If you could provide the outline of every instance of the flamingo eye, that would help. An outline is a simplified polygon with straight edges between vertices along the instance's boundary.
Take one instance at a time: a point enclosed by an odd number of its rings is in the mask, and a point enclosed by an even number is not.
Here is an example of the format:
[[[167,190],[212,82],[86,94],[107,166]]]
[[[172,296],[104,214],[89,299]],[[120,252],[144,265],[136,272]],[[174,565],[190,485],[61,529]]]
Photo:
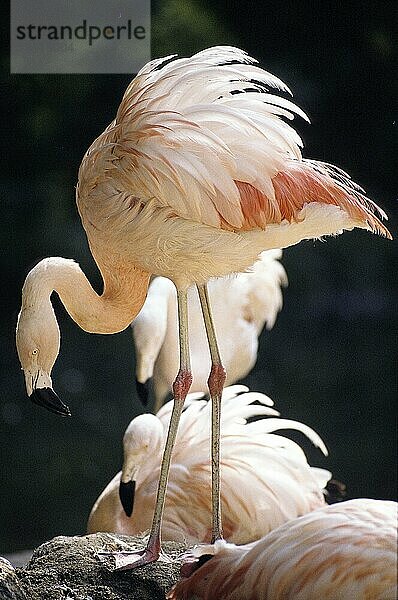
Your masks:
[[[36,348],[32,350],[31,354],[32,356],[36,356],[38,353],[38,349]]]

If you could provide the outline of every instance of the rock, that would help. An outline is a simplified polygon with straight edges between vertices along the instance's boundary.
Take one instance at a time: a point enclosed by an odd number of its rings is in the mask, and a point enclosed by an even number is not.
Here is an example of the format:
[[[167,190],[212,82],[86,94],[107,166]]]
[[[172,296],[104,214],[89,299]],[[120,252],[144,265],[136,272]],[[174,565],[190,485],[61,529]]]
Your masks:
[[[133,571],[116,572],[111,570],[112,559],[107,559],[105,563],[98,557],[98,552],[131,551],[144,548],[143,538],[107,533],[98,533],[93,535],[69,537],[60,536],[42,545],[34,551],[31,559],[25,568],[16,570],[19,592],[26,595],[10,596],[10,600],[28,599],[34,600],[164,600],[166,593],[178,579],[181,562],[178,558],[187,547],[182,544],[168,542],[164,543],[164,551],[173,560],[167,561],[159,561]],[[9,599],[5,595],[4,600]]]
[[[6,559],[0,556],[0,600],[26,600],[26,597],[23,592],[20,585],[17,574],[10,562]]]

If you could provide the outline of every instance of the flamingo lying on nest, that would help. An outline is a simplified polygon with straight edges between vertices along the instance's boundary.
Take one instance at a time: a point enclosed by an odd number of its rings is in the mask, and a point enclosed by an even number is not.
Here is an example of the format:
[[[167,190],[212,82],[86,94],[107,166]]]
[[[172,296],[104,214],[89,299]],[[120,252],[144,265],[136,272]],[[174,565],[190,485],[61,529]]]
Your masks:
[[[323,491],[330,476],[329,471],[309,466],[301,448],[290,439],[273,433],[281,428],[301,431],[326,455],[325,445],[314,431],[301,423],[278,417],[278,413],[272,407],[273,401],[263,394],[251,392],[244,385],[224,388],[222,400],[221,435],[222,446],[221,467],[221,503],[223,511],[223,532],[229,541],[240,544],[255,540],[286,521],[325,505]],[[159,477],[162,453],[173,404],[169,402],[156,414],[144,414],[132,419],[124,436],[124,461],[122,470],[110,482],[94,504],[88,522],[88,533],[105,531],[134,535],[150,529],[156,494],[156,483]],[[211,541],[211,509],[209,443],[209,428],[211,420],[211,405],[199,394],[188,394],[183,412],[171,465],[162,528],[162,537],[167,540],[186,541],[191,544]],[[117,567],[123,568],[123,554],[117,557]],[[247,423],[247,419],[265,416],[269,417]]]
[[[239,547],[219,539],[213,546],[197,546],[181,569],[189,578],[178,583],[167,597],[171,600],[214,600],[332,600],[353,599],[358,600],[395,600],[397,591],[397,506],[396,502],[365,499],[358,499],[320,508],[305,515],[287,522],[256,542]]]
[[[273,327],[282,305],[282,286],[287,286],[287,274],[279,260],[282,254],[281,250],[270,250],[262,253],[249,272],[209,281],[208,288],[214,323],[218,338],[220,352],[226,372],[225,385],[230,385],[246,376],[253,367],[257,358],[258,338],[264,326],[269,330]],[[148,382],[152,377],[155,399],[154,413],[158,412],[171,389],[175,375],[178,370],[178,330],[177,303],[175,287],[171,280],[158,276],[150,284],[146,300],[139,314],[132,324],[136,355],[136,379],[138,393],[145,406],[148,402]],[[194,289],[190,288],[188,292],[188,318],[192,381],[191,392],[199,392],[205,389],[211,365],[207,350],[206,334],[201,316],[199,301]]]
[[[391,237],[379,218],[386,216],[343,171],[331,165],[301,158],[301,142],[297,132],[286,122],[295,115],[307,116],[287,98],[270,93],[270,89],[289,93],[286,84],[257,66],[245,52],[232,47],[214,47],[180,60],[160,59],[146,64],[128,86],[114,120],[93,143],[82,160],[77,188],[77,204],[94,258],[103,277],[104,291],[98,296],[76,262],[55,257],[42,260],[28,274],[22,290],[22,306],[17,325],[17,349],[25,377],[27,392],[33,401],[66,416],[69,411],[52,389],[51,371],[59,351],[60,333],[49,296],[55,289],[69,314],[84,331],[107,334],[123,330],[133,321],[144,303],[151,273],[171,278],[177,289],[180,365],[173,387],[174,403],[160,475],[156,506],[148,544],[143,553],[131,556],[132,568],[155,560],[159,557],[161,521],[171,455],[184,402],[192,381],[187,324],[187,291],[192,284],[197,286],[208,340],[212,366],[208,382],[212,403],[212,541],[222,538],[220,501],[219,447],[220,403],[225,377],[211,316],[207,287],[209,279],[247,270],[264,250],[290,246],[302,240],[334,234],[357,227]]]

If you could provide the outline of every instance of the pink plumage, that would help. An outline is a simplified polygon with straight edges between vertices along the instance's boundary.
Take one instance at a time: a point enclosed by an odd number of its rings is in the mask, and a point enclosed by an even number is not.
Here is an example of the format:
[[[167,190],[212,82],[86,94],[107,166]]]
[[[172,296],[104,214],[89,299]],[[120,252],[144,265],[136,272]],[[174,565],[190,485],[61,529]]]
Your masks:
[[[52,389],[51,371],[59,351],[60,334],[49,296],[55,289],[72,318],[87,332],[111,334],[125,329],[137,315],[144,303],[151,275],[161,275],[172,280],[177,289],[180,358],[179,371],[173,385],[174,403],[149,542],[142,556],[131,557],[133,568],[159,558],[161,521],[172,450],[184,401],[192,382],[187,325],[187,289],[197,285],[208,340],[212,366],[208,381],[213,407],[212,430],[212,539],[222,538],[219,478],[220,404],[225,375],[213,325],[207,287],[209,279],[247,270],[264,250],[291,246],[302,240],[337,234],[358,227],[390,237],[379,217],[386,216],[344,172],[330,165],[302,159],[300,137],[288,122],[296,115],[307,118],[301,109],[282,96],[270,91],[290,93],[285,83],[253,64],[257,61],[235,47],[213,47],[187,58],[154,60],[143,67],[126,90],[114,120],[91,145],[81,163],[76,194],[78,208],[91,250],[104,281],[104,292],[98,296],[77,264],[61,258],[43,259],[27,276],[23,290],[22,305],[17,327],[17,349],[25,376],[26,388],[33,401],[63,415],[71,414]]]
[[[330,476],[330,472],[309,465],[301,448],[287,437],[277,433],[280,429],[301,431],[326,455],[326,448],[321,439],[312,429],[302,423],[279,417],[270,398],[261,393],[251,392],[243,386],[238,385],[225,388],[222,401],[221,458],[221,501],[223,513],[223,532],[227,540],[240,544],[255,540],[286,521],[325,505],[323,490]],[[133,535],[146,531],[150,528],[155,500],[156,483],[160,472],[161,454],[165,439],[172,406],[170,401],[155,415],[149,414],[141,415],[132,420],[124,436],[124,461],[122,471],[112,479],[93,506],[88,523],[88,533],[107,531]],[[211,509],[209,429],[211,420],[211,404],[197,397],[202,394],[189,394],[182,416],[171,466],[162,527],[162,538],[168,540],[185,541],[189,543],[211,542]],[[126,516],[119,498],[120,481],[136,481],[132,516]],[[259,418],[254,422],[246,422],[253,417]]]
[[[256,542],[243,546],[235,546],[220,540],[212,546],[197,546],[182,569],[186,574],[192,573],[190,577],[178,583],[168,595],[169,600],[296,600],[395,600],[397,592],[397,504],[389,501],[357,499],[321,508],[286,523]],[[202,565],[195,571],[200,556]]]

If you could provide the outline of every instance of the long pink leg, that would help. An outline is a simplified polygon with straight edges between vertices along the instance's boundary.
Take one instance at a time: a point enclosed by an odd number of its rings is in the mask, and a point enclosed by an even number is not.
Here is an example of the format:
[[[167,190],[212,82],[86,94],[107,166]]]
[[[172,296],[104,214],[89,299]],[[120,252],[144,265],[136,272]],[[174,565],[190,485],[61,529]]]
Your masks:
[[[179,326],[180,358],[180,368],[173,385],[174,403],[164,450],[158,486],[156,502],[152,526],[147,546],[142,552],[121,552],[113,554],[116,564],[116,570],[122,570],[133,569],[155,561],[159,558],[161,547],[161,526],[171,458],[180,418],[185,400],[192,382],[192,376],[190,364],[187,309],[187,290],[177,290]]]
[[[226,373],[221,361],[210,307],[207,285],[197,286],[210,350],[212,366],[208,381],[208,385],[212,404],[212,421],[211,444],[212,478],[212,544],[216,540],[222,538],[221,503],[220,502],[220,414],[222,393],[226,377]]]

